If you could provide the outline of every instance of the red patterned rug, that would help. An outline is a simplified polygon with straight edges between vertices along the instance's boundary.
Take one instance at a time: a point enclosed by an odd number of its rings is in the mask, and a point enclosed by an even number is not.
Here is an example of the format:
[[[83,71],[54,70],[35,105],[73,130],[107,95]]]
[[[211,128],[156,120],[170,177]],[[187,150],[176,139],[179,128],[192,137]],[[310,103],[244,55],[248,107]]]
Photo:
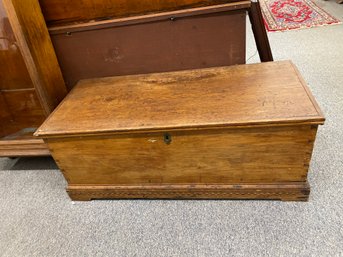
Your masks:
[[[308,28],[319,26],[342,23],[339,20],[329,14],[314,3],[310,0],[260,0],[260,3],[265,24],[268,31],[282,31],[295,29]]]

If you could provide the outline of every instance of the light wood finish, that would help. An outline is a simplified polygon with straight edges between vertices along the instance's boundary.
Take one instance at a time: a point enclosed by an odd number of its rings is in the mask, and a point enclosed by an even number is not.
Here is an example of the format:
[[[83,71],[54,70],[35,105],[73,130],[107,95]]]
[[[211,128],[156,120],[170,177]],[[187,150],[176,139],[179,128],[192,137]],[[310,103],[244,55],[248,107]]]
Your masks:
[[[81,81],[54,112],[35,133],[46,141],[53,156],[68,182],[68,193],[73,200],[86,200],[102,198],[176,198],[219,199],[262,199],[307,200],[309,193],[307,174],[318,125],[324,123],[324,118],[317,104],[292,63],[288,61],[179,72],[94,79]]]
[[[158,0],[83,0],[82,3],[73,1],[61,0],[39,0],[46,20],[49,25],[56,24],[86,21],[100,19],[124,17],[139,15],[177,10],[197,7],[214,5],[235,2],[234,0],[166,0],[162,1]]]
[[[56,57],[42,13],[39,4],[38,0],[27,0],[24,5],[21,0],[2,0],[19,47],[23,55],[24,60],[34,86],[37,93],[45,114],[49,114],[54,109],[67,93],[63,79]]]
[[[69,184],[87,184],[91,181],[93,185],[118,184],[130,185],[145,184],[210,184],[251,183],[262,182],[266,183],[283,182],[306,182],[308,165],[316,133],[316,126],[305,125],[303,126],[295,126],[262,128],[185,131],[169,132],[172,140],[170,144],[164,143],[164,133],[157,133],[111,136],[103,138],[96,137],[90,138],[85,137],[64,139],[51,139],[47,140],[53,156],[64,174]]]
[[[288,61],[257,64],[166,73],[93,79],[81,81],[56,110],[38,130],[37,134],[45,137],[61,135],[65,136],[70,135],[128,132],[183,129],[207,127],[219,127],[252,126],[259,124],[277,125],[284,123],[295,123],[312,122],[316,124],[322,123],[324,119],[314,100],[301,81],[292,63]]]
[[[42,139],[38,139],[33,136],[33,132],[37,129],[33,128],[26,128],[21,130],[16,133],[12,134],[0,139],[0,157],[16,157],[39,156],[45,156],[50,155],[50,153],[47,145]]]
[[[23,157],[46,156],[50,156],[50,153],[48,148],[44,141],[40,139],[33,138],[32,134],[31,132],[32,139],[0,140],[0,157]]]

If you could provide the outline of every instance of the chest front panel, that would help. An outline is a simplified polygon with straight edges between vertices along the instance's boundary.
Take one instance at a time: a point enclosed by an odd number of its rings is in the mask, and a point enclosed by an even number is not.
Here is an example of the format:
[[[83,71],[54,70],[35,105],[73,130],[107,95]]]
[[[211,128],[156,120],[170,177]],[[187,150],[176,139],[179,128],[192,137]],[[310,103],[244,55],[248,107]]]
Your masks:
[[[89,137],[49,140],[48,142],[53,156],[59,165],[70,185],[75,184],[99,184],[134,185],[167,183],[176,184],[238,183],[261,182],[267,183],[272,182],[306,181],[307,170],[316,130],[308,125],[302,126],[220,130],[194,131],[175,131],[171,133],[158,133],[130,135],[120,135],[104,137]]]

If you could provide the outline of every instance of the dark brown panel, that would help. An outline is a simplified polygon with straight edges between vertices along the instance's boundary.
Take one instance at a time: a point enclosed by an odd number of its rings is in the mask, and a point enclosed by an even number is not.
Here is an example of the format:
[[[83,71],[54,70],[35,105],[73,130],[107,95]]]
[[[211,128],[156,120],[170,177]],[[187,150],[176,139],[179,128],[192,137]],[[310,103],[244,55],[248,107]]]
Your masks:
[[[206,6],[234,2],[236,0],[163,0],[165,1],[157,0],[85,0],[81,1],[59,0],[40,0],[41,7],[46,20],[49,25],[61,23],[86,21],[94,19],[102,19],[110,17],[116,18],[121,17],[126,17],[136,15],[141,15],[149,13],[155,13],[167,11],[177,10],[194,7]]]
[[[56,52],[67,86],[71,89],[78,80],[88,78],[169,71],[241,64],[245,63],[245,27],[246,15],[245,10],[242,10],[187,17],[173,19],[166,17],[159,21],[141,20],[139,24],[126,25],[114,20],[112,26],[107,23],[105,28],[92,29],[92,23],[78,31],[60,34],[55,29],[51,36]],[[64,26],[63,31],[67,30]]]

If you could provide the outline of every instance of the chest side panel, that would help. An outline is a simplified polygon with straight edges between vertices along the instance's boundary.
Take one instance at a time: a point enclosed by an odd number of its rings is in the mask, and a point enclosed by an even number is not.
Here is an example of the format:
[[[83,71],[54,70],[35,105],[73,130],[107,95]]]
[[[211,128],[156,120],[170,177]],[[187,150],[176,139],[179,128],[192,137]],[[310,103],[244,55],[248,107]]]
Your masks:
[[[52,154],[70,185],[86,184],[91,185],[128,185],[171,184],[206,184],[247,183],[302,182],[306,181],[307,172],[317,127],[305,125],[304,126],[236,129],[199,131],[176,131],[169,133],[171,142],[166,144],[164,133],[141,134],[133,135],[118,135],[111,137],[88,138],[50,139],[48,141]]]

